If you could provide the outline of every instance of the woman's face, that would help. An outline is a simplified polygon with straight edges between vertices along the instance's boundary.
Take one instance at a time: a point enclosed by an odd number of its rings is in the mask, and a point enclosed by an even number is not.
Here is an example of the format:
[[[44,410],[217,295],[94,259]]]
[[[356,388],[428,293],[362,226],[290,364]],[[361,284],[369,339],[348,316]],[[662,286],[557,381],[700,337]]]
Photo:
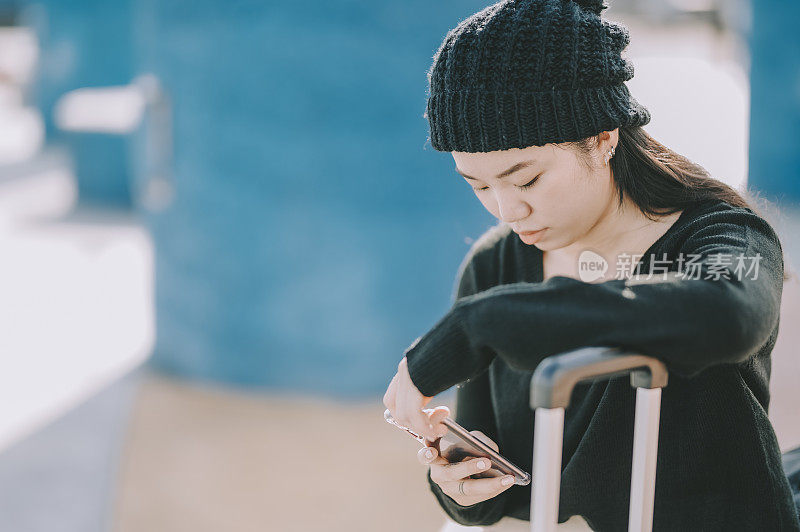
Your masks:
[[[463,176],[485,208],[494,216],[507,224],[517,233],[544,230],[534,235],[520,234],[520,239],[525,243],[546,251],[562,248],[576,242],[586,235],[609,209],[614,207],[616,199],[609,167],[603,164],[602,151],[598,149],[594,155],[593,169],[588,169],[571,147],[548,145],[481,153],[452,152],[457,171]]]

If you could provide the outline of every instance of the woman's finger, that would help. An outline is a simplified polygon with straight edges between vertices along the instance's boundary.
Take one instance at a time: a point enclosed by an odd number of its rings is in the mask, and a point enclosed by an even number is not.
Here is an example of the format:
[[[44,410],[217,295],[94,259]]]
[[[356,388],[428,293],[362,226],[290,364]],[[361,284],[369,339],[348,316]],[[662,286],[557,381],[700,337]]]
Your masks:
[[[448,464],[447,460],[439,456],[437,449],[433,447],[427,447],[427,446],[420,449],[417,454],[418,459],[422,464],[427,465],[441,465]]]
[[[492,468],[478,475],[471,477],[474,478],[491,478],[495,477],[502,476],[505,474],[503,473],[497,469]]]
[[[465,461],[441,466],[441,469],[438,476],[443,482],[447,482],[465,479],[474,474],[481,473],[487,470],[491,467],[491,461],[487,458],[475,458]]]
[[[426,409],[425,411],[429,416],[429,422],[433,427],[434,432],[437,437],[443,437],[447,432],[447,427],[441,423],[443,419],[450,415],[450,409],[445,406],[440,406],[433,409]]]
[[[495,497],[513,485],[514,477],[509,475],[505,475],[500,477],[480,479],[469,479],[464,481],[463,488],[463,493],[470,497],[478,497],[483,500]]]

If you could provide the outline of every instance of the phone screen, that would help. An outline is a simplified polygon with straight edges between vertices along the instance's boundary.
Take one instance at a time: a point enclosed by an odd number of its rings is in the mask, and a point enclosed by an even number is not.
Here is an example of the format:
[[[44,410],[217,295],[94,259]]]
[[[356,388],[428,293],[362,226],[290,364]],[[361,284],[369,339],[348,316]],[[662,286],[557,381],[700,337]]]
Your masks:
[[[464,459],[482,457],[490,458],[488,453],[484,452],[458,436],[452,430],[448,430],[448,432],[435,443],[440,455],[449,462],[453,463],[463,461]]]
[[[464,458],[483,457],[492,460],[492,468],[504,474],[514,475],[516,485],[529,485],[532,476],[511,462],[450,418],[446,418],[441,422],[449,429],[445,435],[434,442],[429,442],[423,437],[417,434],[407,427],[401,425],[394,420],[388,408],[384,413],[385,420],[410,434],[423,445],[436,447],[440,455],[450,463],[461,462]]]

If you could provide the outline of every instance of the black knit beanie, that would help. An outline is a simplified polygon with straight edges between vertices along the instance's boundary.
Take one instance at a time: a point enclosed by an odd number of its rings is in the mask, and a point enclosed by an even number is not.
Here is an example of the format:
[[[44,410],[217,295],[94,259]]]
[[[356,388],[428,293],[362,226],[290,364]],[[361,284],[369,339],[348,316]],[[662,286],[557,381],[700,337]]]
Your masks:
[[[633,77],[633,64],[620,55],[631,39],[625,26],[601,19],[600,12],[607,7],[599,0],[504,0],[486,8],[463,21],[448,33],[436,54],[428,76],[430,89],[425,116],[429,120],[431,145],[438,151],[484,152],[579,140],[621,126],[646,125],[650,119],[650,113],[631,96],[625,82]]]

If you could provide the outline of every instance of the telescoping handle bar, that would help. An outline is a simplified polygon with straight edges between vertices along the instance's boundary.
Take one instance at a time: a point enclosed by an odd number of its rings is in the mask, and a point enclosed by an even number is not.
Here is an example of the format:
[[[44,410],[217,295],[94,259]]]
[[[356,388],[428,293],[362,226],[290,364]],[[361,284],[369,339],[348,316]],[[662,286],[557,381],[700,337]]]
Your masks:
[[[602,347],[586,347],[546,358],[537,367],[531,380],[530,405],[535,411],[535,425],[533,459],[533,479],[531,501],[531,531],[536,532],[553,532],[558,522],[558,509],[560,486],[564,413],[575,386],[580,382],[603,380],[630,373],[631,385],[637,388],[629,518],[629,532],[651,532],[654,499],[661,389],[667,385],[668,373],[664,364],[656,359],[616,348]]]

